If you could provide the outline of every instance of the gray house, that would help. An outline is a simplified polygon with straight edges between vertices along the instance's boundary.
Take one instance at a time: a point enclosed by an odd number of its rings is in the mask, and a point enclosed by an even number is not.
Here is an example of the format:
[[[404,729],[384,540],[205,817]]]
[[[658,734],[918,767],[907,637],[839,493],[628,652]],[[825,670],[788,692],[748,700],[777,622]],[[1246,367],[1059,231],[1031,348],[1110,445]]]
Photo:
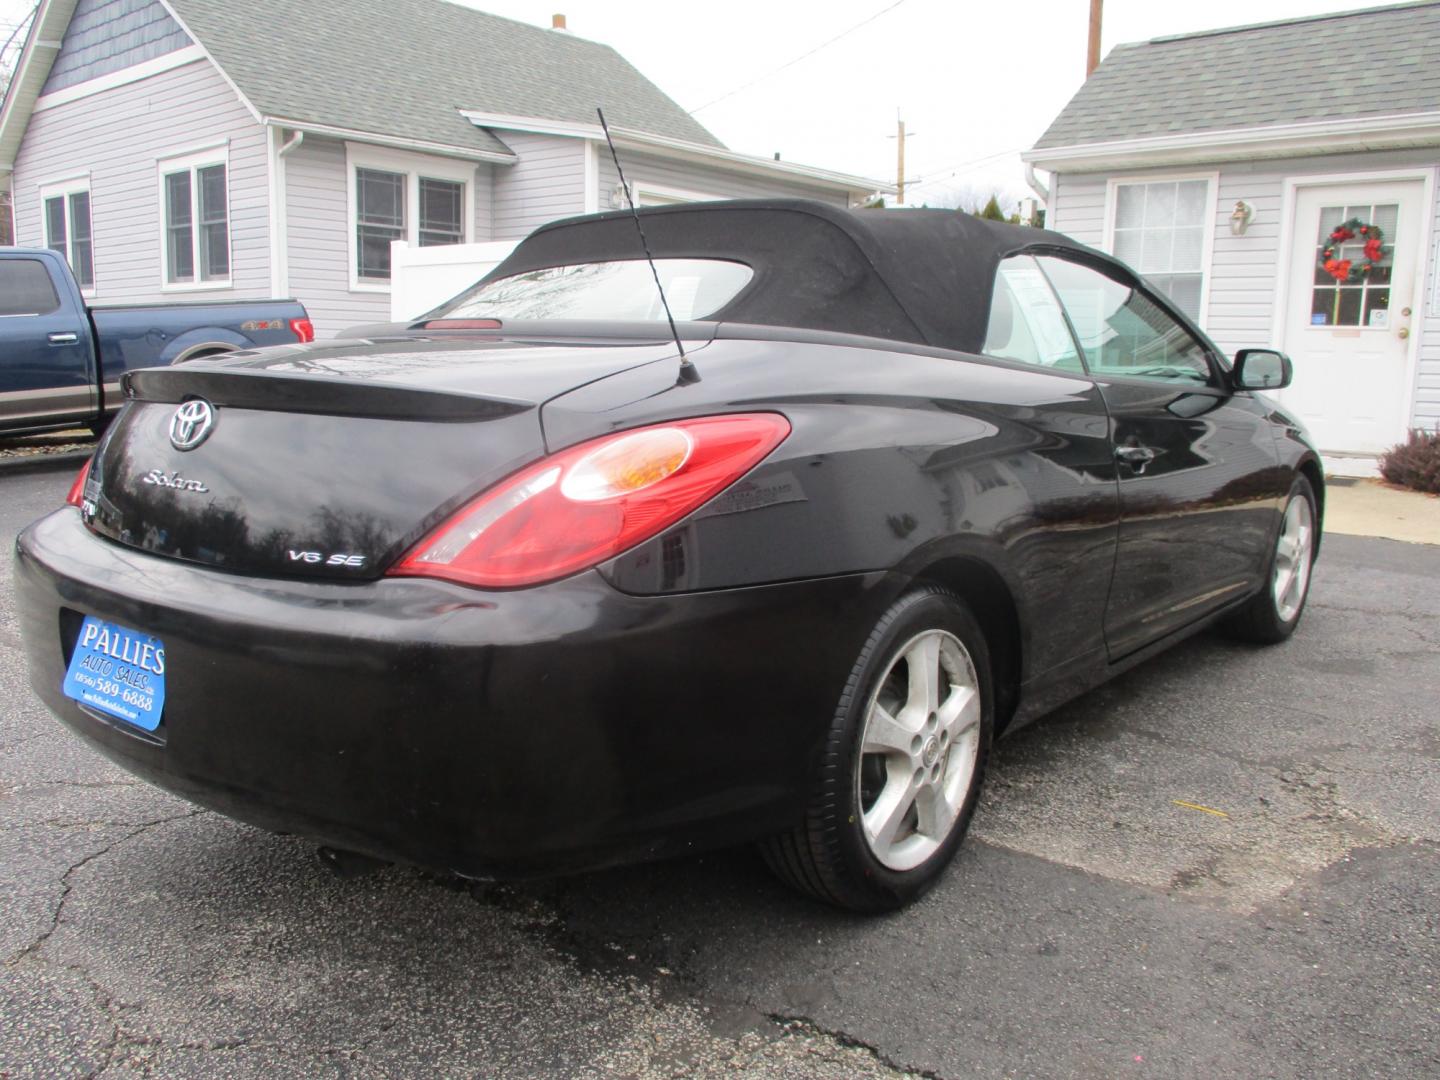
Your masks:
[[[1376,454],[1401,440],[1408,427],[1440,427],[1440,276],[1437,272],[1437,177],[1440,161],[1440,3],[1417,3],[1152,40],[1116,47],[1023,158],[1048,173],[1048,224],[1074,237],[1119,255],[1153,278],[1225,348],[1278,345],[1296,362],[1295,384],[1280,397],[1304,419],[1336,470],[1366,472]]]
[[[624,203],[594,112],[603,106],[634,194],[641,203],[769,195],[808,196],[846,206],[884,187],[864,178],[733,153],[610,48],[555,29],[538,28],[438,0],[349,0],[343,5],[263,0],[42,0],[0,116],[0,189],[11,192],[17,243],[64,249],[87,295],[97,303],[293,294],[308,306],[320,334],[389,317],[391,241],[423,246],[518,239],[545,221]]]

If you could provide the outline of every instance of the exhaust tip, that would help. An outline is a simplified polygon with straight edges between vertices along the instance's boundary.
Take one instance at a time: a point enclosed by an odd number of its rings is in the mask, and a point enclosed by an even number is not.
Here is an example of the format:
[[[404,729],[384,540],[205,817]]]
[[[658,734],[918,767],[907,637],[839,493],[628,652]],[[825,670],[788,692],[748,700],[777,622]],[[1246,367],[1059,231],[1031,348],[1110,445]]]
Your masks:
[[[342,879],[356,878],[389,867],[391,863],[356,852],[324,846],[317,848],[317,856],[320,863]]]

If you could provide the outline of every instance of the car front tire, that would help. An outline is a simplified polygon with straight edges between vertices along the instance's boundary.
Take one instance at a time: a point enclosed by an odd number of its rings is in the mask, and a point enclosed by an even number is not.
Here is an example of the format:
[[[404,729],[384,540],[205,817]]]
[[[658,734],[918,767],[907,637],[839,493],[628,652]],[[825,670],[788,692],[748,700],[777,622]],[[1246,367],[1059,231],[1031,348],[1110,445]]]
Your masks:
[[[1235,639],[1262,644],[1274,644],[1286,640],[1298,625],[1307,600],[1318,532],[1315,492],[1307,478],[1297,475],[1287,500],[1281,524],[1268,566],[1265,587],[1225,621],[1224,628]]]
[[[905,594],[881,616],[860,653],[845,686],[824,748],[804,822],[788,833],[765,841],[760,850],[780,879],[818,899],[853,911],[876,912],[897,909],[921,896],[938,880],[964,839],[979,793],[993,734],[993,694],[988,645],[977,622],[956,595],[934,586]]]

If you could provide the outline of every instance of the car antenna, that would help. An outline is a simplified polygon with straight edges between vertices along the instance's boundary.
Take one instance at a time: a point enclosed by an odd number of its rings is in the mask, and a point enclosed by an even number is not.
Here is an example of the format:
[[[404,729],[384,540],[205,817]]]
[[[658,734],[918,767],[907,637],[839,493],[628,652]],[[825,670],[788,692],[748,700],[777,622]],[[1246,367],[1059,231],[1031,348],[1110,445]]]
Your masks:
[[[597,114],[629,207],[648,263],[674,340],[680,355],[680,370],[676,385],[689,384],[701,381],[698,370],[686,354],[659,277],[657,268],[646,239],[642,223],[626,180],[602,109],[597,107]]]

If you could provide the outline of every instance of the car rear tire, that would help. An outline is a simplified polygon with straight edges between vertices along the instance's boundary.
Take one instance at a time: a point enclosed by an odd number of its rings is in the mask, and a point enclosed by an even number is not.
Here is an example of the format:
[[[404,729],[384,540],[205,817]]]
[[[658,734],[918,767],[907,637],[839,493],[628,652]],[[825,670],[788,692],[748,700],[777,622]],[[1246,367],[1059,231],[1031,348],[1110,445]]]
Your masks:
[[[1281,524],[1267,569],[1266,587],[1225,620],[1223,627],[1230,636],[1240,640],[1263,644],[1274,644],[1286,640],[1298,625],[1307,600],[1318,532],[1315,494],[1308,479],[1298,475],[1287,499]]]
[[[877,622],[849,675],[828,734],[804,822],[789,832],[762,842],[761,853],[774,872],[791,886],[822,901],[853,911],[876,912],[897,909],[921,896],[937,881],[964,839],[979,793],[994,730],[991,668],[986,640],[976,620],[954,594],[932,586],[903,595]]]

